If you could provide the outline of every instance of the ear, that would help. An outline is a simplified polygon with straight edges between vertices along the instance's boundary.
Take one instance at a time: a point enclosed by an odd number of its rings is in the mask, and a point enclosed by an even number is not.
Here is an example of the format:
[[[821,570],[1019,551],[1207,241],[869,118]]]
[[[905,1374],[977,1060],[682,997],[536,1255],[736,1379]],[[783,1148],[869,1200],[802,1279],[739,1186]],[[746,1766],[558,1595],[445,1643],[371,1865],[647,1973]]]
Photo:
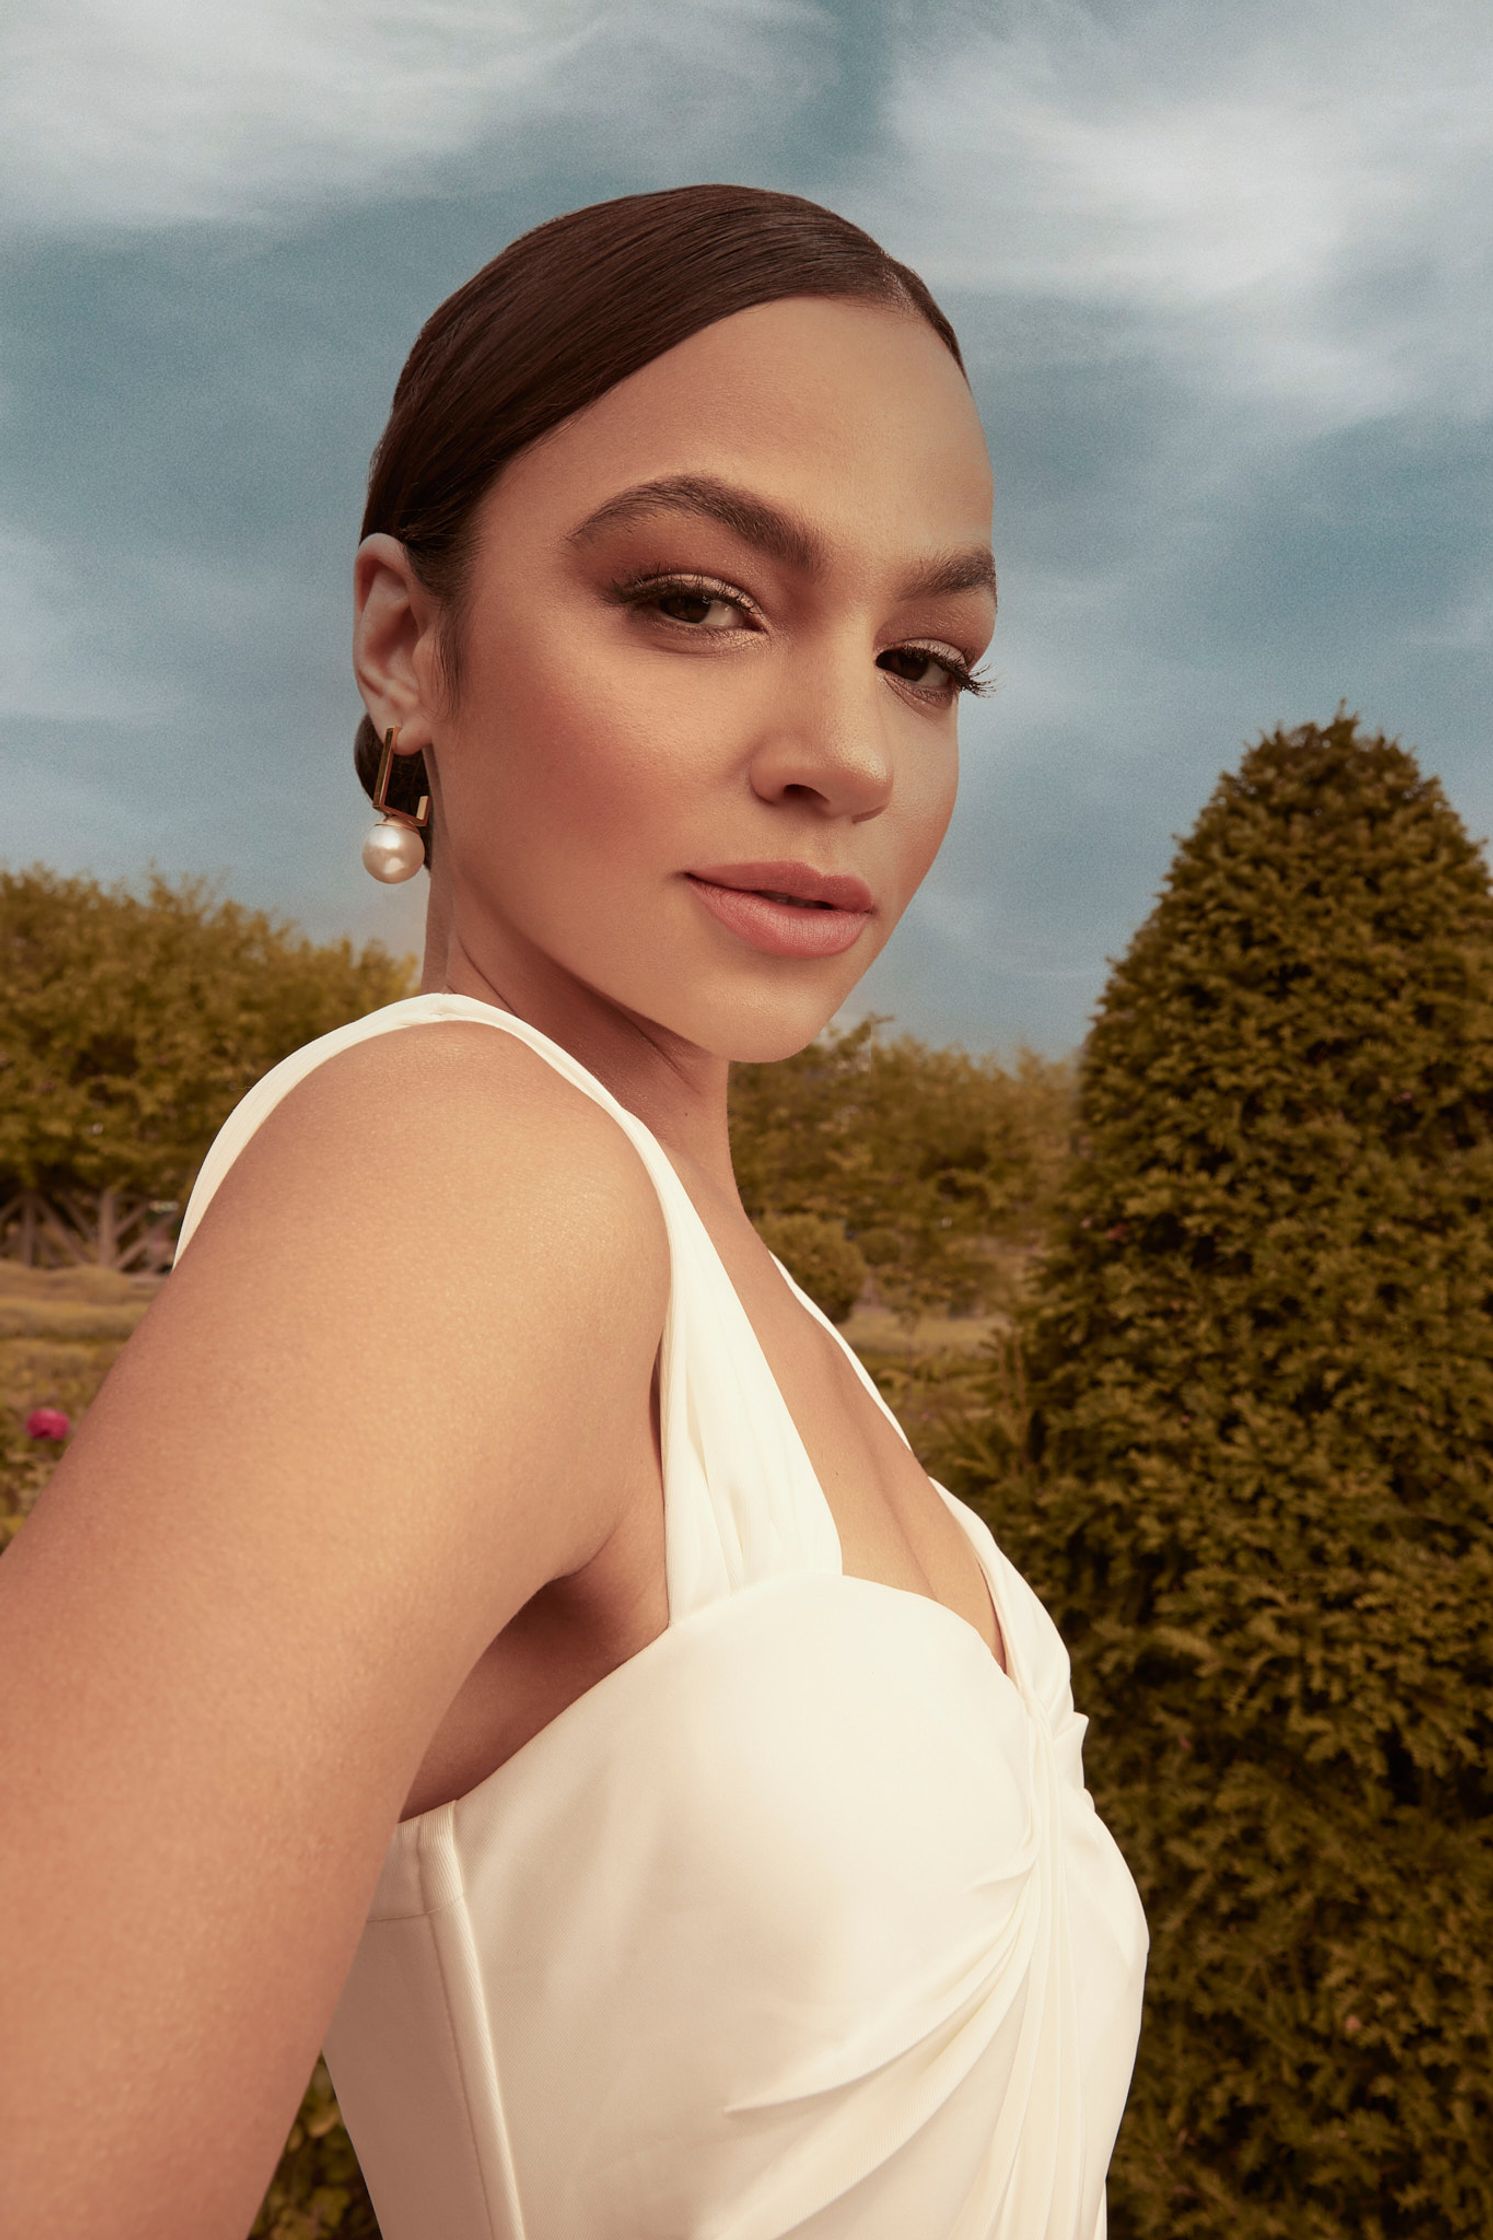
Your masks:
[[[396,753],[412,753],[431,746],[440,709],[435,663],[437,603],[417,578],[405,546],[381,531],[362,540],[355,557],[353,666],[356,680],[377,734],[382,737],[393,724],[400,727]]]

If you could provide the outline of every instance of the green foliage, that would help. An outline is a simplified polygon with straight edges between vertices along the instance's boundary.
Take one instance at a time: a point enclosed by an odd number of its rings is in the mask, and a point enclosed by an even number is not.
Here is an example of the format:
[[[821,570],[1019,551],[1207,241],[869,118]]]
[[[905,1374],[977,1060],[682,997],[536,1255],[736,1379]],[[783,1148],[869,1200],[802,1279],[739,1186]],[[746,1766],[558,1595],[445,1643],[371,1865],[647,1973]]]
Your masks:
[[[786,1215],[767,1215],[756,1225],[763,1242],[775,1253],[832,1323],[840,1324],[850,1314],[864,1287],[868,1271],[863,1254],[847,1236],[843,1224],[819,1214],[806,1213]]]
[[[1115,2240],[1482,2240],[1493,2227],[1493,1773],[1493,902],[1486,866],[1441,791],[1396,742],[1361,735],[1341,707],[1332,724],[1265,736],[1221,782],[1177,856],[1156,909],[1115,969],[1082,1057],[1077,1158],[1058,1198],[1050,1248],[1016,1323],[1015,1342],[991,1349],[988,1415],[969,1430],[960,1481],[1049,1607],[1072,1653],[1075,1698],[1094,1720],[1085,1758],[1091,1789],[1138,1881],[1153,1934],[1145,2025],[1109,2188]]]
[[[284,2153],[249,2235],[249,2240],[345,2240],[380,2240],[379,2229],[354,2150],[342,2122],[324,2059],[319,2058]]]
[[[23,872],[0,870],[0,1184],[43,1189],[115,1184],[163,1200],[183,1200],[211,1140],[235,1103],[279,1058],[342,1023],[413,992],[413,959],[394,959],[375,941],[355,955],[348,941],[318,947],[286,926],[228,900],[212,909],[204,881],[186,881],[176,890],[152,871],[147,900],[36,865]]]
[[[890,1224],[873,1226],[859,1233],[857,1239],[862,1255],[869,1267],[878,1268],[897,1265],[904,1258],[905,1242],[902,1233]]]
[[[1073,1094],[1072,1067],[1021,1049],[1012,1073],[988,1056],[976,1061],[960,1049],[932,1050],[910,1035],[884,1045],[874,1038],[884,1018],[874,1015],[840,1035],[829,1029],[804,1051],[778,1063],[732,1067],[729,1098],[733,1164],[743,1204],[755,1223],[782,1214],[817,1214],[842,1224],[852,1241],[874,1234],[878,1293],[910,1322],[926,1311],[977,1313],[1002,1305],[1003,1278],[989,1254],[992,1239],[1025,1245],[1042,1234],[1051,1198],[1068,1156]]]

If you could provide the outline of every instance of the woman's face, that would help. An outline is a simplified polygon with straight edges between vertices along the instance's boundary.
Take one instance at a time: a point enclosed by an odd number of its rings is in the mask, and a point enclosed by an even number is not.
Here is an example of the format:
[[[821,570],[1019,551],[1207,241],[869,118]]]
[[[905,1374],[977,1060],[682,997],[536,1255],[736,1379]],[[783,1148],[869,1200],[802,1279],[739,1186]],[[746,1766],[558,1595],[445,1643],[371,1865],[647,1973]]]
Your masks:
[[[513,460],[486,496],[478,520],[458,705],[442,707],[430,631],[416,650],[421,706],[402,744],[429,740],[438,852],[449,880],[448,919],[462,957],[517,1010],[541,1020],[600,1003],[634,1019],[651,1040],[759,1063],[801,1050],[833,1015],[884,945],[939,849],[957,796],[957,689],[941,657],[972,668],[989,644],[996,607],[990,582],[908,597],[905,579],[952,554],[988,553],[993,488],[982,429],[964,376],[920,317],[859,303],[795,297],[749,308],[690,336]],[[821,958],[769,954],[740,938],[700,898],[691,870],[771,857],[863,879],[875,904],[849,948]],[[635,484],[677,475],[712,479],[799,523],[810,550],[774,550],[700,509],[674,503],[588,527],[589,516]]]

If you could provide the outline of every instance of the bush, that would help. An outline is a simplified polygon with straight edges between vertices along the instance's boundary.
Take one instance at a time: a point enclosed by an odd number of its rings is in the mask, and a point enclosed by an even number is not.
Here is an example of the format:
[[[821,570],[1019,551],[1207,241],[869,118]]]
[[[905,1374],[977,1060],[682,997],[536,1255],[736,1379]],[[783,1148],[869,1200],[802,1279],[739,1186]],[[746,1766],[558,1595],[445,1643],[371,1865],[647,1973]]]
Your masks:
[[[839,1324],[848,1317],[865,1285],[869,1269],[857,1245],[846,1236],[843,1224],[817,1214],[764,1215],[755,1225],[768,1250],[774,1252],[832,1323]]]
[[[288,2137],[286,2148],[249,2235],[249,2240],[334,2240],[380,2240],[379,2228],[354,2149],[341,2120],[325,2061],[319,2057],[300,2111]]]
[[[902,1259],[906,1249],[906,1240],[900,1231],[888,1225],[874,1225],[857,1235],[855,1241],[866,1263],[875,1270],[894,1265]]]
[[[290,925],[226,900],[215,904],[206,882],[189,878],[176,888],[152,871],[144,899],[84,877],[63,878],[39,863],[23,871],[0,870],[0,1201],[15,1186],[47,1192],[112,1185],[162,1201],[184,1201],[208,1146],[235,1103],[281,1058],[327,1031],[414,992],[414,958],[393,958],[375,941],[355,954],[347,939],[317,946]]]
[[[989,1311],[998,1304],[999,1277],[983,1249],[994,1237],[1019,1250],[1043,1233],[1054,1183],[1067,1159],[1073,1096],[1072,1062],[1049,1062],[1022,1048],[1011,1071],[989,1056],[974,1060],[960,1048],[937,1050],[905,1034],[888,1045],[875,1039],[885,1016],[874,1014],[843,1034],[829,1028],[802,1051],[779,1062],[733,1064],[729,1088],[731,1150],[742,1205],[756,1224],[768,1215],[817,1213],[845,1225],[851,1239],[892,1231],[898,1248],[879,1263],[880,1301],[910,1325],[927,1313]]]
[[[1075,1700],[1092,1714],[1088,1783],[1140,1886],[1152,1933],[1145,2024],[1109,2188],[1114,2240],[1484,2239],[1493,2228],[1493,1939],[1493,1663],[1493,903],[1486,867],[1438,787],[1394,741],[1360,735],[1341,707],[1333,724],[1264,737],[1220,784],[1176,858],[1157,907],[1115,969],[1082,1057],[1077,1145],[1051,1248],[1016,1321],[1026,1381],[1023,1436],[1010,1438],[1010,1347],[996,1344],[1003,1382],[969,1436],[962,1483],[1050,1609],[1072,1653]]]

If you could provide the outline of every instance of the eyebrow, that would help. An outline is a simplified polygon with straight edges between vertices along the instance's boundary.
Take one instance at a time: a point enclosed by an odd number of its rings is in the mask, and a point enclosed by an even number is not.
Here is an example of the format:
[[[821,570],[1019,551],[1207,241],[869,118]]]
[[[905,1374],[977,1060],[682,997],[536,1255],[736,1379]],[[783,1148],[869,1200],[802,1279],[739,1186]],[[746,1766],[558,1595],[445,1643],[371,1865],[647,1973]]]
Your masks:
[[[608,529],[674,510],[687,510],[715,519],[745,541],[806,575],[823,577],[829,570],[826,547],[802,518],[739,486],[707,473],[679,473],[633,485],[610,497],[567,534],[566,542],[579,547]],[[994,556],[987,545],[944,550],[916,565],[897,587],[899,600],[946,596],[973,589],[989,590],[993,598],[998,594]]]

